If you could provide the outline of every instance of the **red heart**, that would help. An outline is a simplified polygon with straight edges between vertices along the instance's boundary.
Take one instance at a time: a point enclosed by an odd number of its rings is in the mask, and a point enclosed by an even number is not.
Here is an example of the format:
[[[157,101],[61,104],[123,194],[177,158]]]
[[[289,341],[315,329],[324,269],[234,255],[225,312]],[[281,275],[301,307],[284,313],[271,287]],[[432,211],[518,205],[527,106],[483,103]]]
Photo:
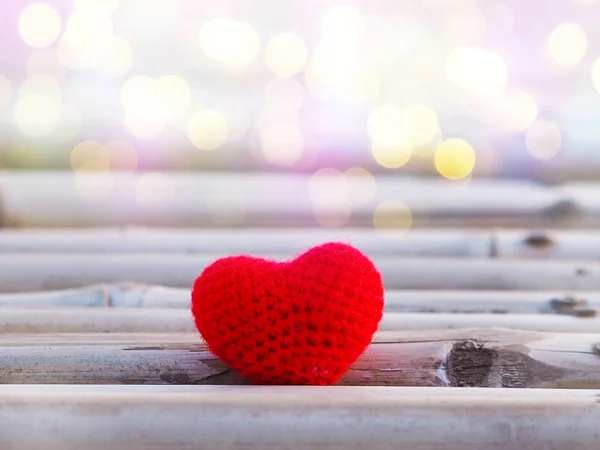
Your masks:
[[[326,385],[335,383],[357,359],[370,343],[382,317],[383,305],[383,283],[380,273],[369,259],[354,247],[339,243],[328,243],[313,248],[291,261],[279,262],[248,256],[233,256],[220,259],[207,267],[195,281],[192,293],[192,311],[196,326],[211,352],[227,365],[255,383],[268,384],[303,384]]]

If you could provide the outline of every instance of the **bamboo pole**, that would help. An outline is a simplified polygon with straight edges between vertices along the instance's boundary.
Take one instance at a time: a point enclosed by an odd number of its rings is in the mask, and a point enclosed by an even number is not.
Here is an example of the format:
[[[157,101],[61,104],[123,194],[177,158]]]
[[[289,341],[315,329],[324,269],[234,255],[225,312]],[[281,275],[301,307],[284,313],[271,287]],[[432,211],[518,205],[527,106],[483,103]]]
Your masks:
[[[331,241],[340,241],[352,244],[370,256],[437,257],[458,257],[571,260],[600,260],[600,232],[588,229],[582,230],[506,229],[494,230],[452,229],[413,229],[408,232],[395,230],[378,231],[374,229],[358,228],[328,229],[324,228],[290,229],[242,228],[235,231],[217,228],[205,229],[164,229],[129,227],[117,228],[6,229],[0,231],[0,253],[165,253],[188,254],[225,254],[246,253],[258,255],[279,255],[283,257],[290,257],[320,243]]]
[[[480,387],[600,389],[600,363],[597,348],[600,343],[600,334],[555,334],[493,329],[471,329],[421,332],[385,332],[377,334],[372,344],[340,381],[340,385],[369,385],[439,387],[465,386]],[[247,380],[230,370],[210,353],[197,334],[181,334],[175,339],[168,334],[138,336],[134,333],[107,337],[103,335],[36,335],[5,336],[0,347],[0,384],[248,384]]]
[[[310,175],[292,174],[273,174],[205,173],[201,175],[176,173],[166,174],[160,187],[171,195],[167,199],[146,205],[137,202],[138,183],[143,174],[111,174],[107,184],[107,177],[101,174],[75,174],[68,172],[6,172],[2,178],[3,212],[5,227],[76,227],[138,224],[166,226],[317,226],[309,185]],[[415,226],[586,226],[598,224],[593,204],[586,203],[590,210],[581,207],[565,190],[521,181],[473,180],[467,185],[440,179],[409,178],[401,179],[395,176],[378,176],[375,180],[376,190],[373,199],[365,204],[354,204],[345,226],[372,226],[374,209],[385,200],[400,200],[410,208]],[[347,185],[350,200],[354,199],[353,193],[370,188],[370,180],[348,178]],[[334,219],[341,214],[348,216],[345,202],[334,201],[326,209],[323,215]],[[95,196],[84,195],[93,186],[108,187]],[[321,187],[325,193],[337,187],[324,181]],[[388,213],[394,217],[405,209],[390,207]]]
[[[490,253],[491,257],[517,259],[541,259],[564,260],[579,260],[600,261],[600,232],[593,230],[534,230],[506,230],[493,231],[493,245]]]
[[[128,292],[127,298],[133,298],[133,293],[126,290],[125,286],[117,286],[113,287],[106,284],[97,285],[65,290],[36,291],[32,292],[0,293],[0,307],[52,307],[56,306],[65,307],[105,307],[113,305],[111,301],[113,295],[110,291]],[[125,295],[121,295],[118,299],[122,299]],[[180,299],[177,303],[181,303]],[[127,306],[123,304],[119,306]]]
[[[0,333],[76,333],[85,332],[92,333],[145,332],[187,332],[195,330],[190,311],[182,309],[104,308],[23,308],[7,307],[1,310],[0,321]],[[586,316],[547,314],[543,315],[529,314],[505,314],[441,313],[437,314],[421,313],[405,313],[385,312],[379,326],[379,330],[427,330],[481,327],[498,327],[534,331],[600,333],[600,316]]]
[[[591,262],[521,260],[517,261],[496,259],[458,258],[400,258],[385,256],[371,258],[382,274],[386,289],[429,290],[554,290],[587,291],[600,290],[600,265]],[[66,289],[102,283],[116,283],[124,281],[184,288],[188,289],[206,266],[219,257],[208,255],[135,254],[6,254],[0,255],[0,292],[16,292]],[[286,258],[272,257],[281,261]]]
[[[176,450],[203,447],[217,450],[237,448],[264,450],[275,449],[401,449],[462,450],[466,449],[523,450],[551,449],[556,450],[597,450],[600,415],[599,391],[570,392],[562,390],[519,391],[507,396],[504,390],[466,389],[447,390],[382,387],[316,387],[196,386],[192,387],[172,386],[168,388],[141,386],[57,386],[32,389],[28,386],[1,386],[0,391],[0,442],[4,448],[66,450],[119,448],[129,450],[165,449]]]
[[[5,229],[0,232],[0,253],[166,253],[189,254],[234,254],[245,253],[259,255],[277,255],[289,257],[302,252],[315,245],[331,241],[340,241],[348,243],[373,256],[380,255],[422,257],[488,257],[493,248],[492,232],[473,230],[430,230],[392,231],[379,232],[373,229],[328,229],[324,228],[290,229],[243,228],[234,231],[219,228],[205,229],[166,229],[132,227],[123,229],[115,228]]]
[[[588,317],[597,315],[600,308],[600,292],[578,292],[574,294],[558,291],[554,292],[534,291],[470,291],[385,290],[385,312],[422,313],[485,313],[524,314],[561,314]],[[99,285],[59,291],[12,293],[0,294],[0,306],[21,307],[102,307],[108,306],[118,308],[160,308],[189,309],[191,305],[190,289],[185,289],[132,283],[100,284]]]

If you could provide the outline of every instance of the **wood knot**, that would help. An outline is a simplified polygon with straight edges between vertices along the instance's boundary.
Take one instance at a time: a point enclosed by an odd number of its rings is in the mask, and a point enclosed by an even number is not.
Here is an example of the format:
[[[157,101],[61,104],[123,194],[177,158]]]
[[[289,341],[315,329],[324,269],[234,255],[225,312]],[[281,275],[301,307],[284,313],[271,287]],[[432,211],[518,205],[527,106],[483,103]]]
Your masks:
[[[585,318],[596,317],[599,312],[595,309],[587,307],[588,304],[586,300],[570,296],[566,296],[561,298],[554,298],[549,301],[549,306],[552,313],[568,315]]]
[[[524,241],[525,245],[538,249],[543,249],[551,247],[555,245],[555,241],[547,235],[543,233],[535,233],[537,234],[532,234],[525,238]]]
[[[463,387],[486,387],[488,384],[488,378],[492,369],[494,362],[497,357],[497,352],[491,349],[485,348],[483,344],[472,340],[466,340],[455,343],[448,356],[447,365],[447,371],[450,382],[450,386]]]

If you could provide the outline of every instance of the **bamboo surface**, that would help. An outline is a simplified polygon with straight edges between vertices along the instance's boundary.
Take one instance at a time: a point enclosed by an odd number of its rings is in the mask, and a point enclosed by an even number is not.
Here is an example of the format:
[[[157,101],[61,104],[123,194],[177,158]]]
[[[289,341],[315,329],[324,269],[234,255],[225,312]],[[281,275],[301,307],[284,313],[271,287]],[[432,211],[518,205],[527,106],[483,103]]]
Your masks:
[[[455,313],[560,314],[588,317],[597,315],[600,308],[600,292],[578,292],[574,294],[564,291],[547,292],[543,291],[499,291],[385,290],[385,312]],[[125,308],[162,308],[189,309],[191,305],[190,289],[186,289],[131,283],[118,283],[114,284],[102,284],[66,290],[38,292],[5,293],[0,295],[0,306],[21,307],[102,307]]]
[[[36,172],[5,172],[0,183],[3,224],[9,227],[89,227],[134,224],[160,226],[244,226],[248,227],[271,226],[318,226],[310,193],[310,175],[292,174],[276,174],[204,173],[200,175],[181,173],[168,173],[159,188],[171,195],[163,201],[157,200],[148,205],[136,201],[137,184],[142,174],[111,173],[108,188],[106,175],[98,174],[74,174],[70,172]],[[374,198],[365,203],[351,205],[352,213],[344,225],[351,226],[372,226],[374,209],[383,201],[400,200],[411,210],[414,226],[538,226],[587,227],[599,224],[599,205],[594,200],[598,193],[597,185],[588,186],[572,185],[556,187],[545,186],[523,181],[473,180],[467,185],[434,178],[428,179],[382,175],[376,178]],[[346,181],[349,194],[370,189],[372,180],[350,177]],[[331,201],[323,215],[330,218],[348,214],[344,202]],[[325,193],[337,187],[326,182],[321,187]],[[388,212],[396,216],[402,208]]]
[[[282,257],[291,257],[315,245],[330,241],[339,241],[351,244],[370,256],[502,258],[568,260],[600,260],[600,232],[591,230],[498,229],[486,230],[460,229],[423,229],[378,231],[374,229],[360,228],[331,229],[323,228],[300,229],[296,228],[285,229],[245,228],[230,230],[217,228],[207,229],[185,229],[134,227],[116,228],[6,229],[0,230],[0,253],[166,253],[189,254],[231,254],[278,255]]]
[[[79,333],[160,332],[186,332],[195,330],[190,311],[182,309],[104,308],[69,307],[65,308],[24,308],[6,307],[1,310],[0,323],[0,333]],[[549,314],[543,315],[527,314],[465,313],[442,313],[434,314],[385,312],[379,326],[381,331],[414,330],[436,330],[479,327],[500,327],[533,331],[600,333],[600,316],[585,316]]]
[[[556,450],[597,450],[600,415],[599,391],[570,392],[563,390],[518,390],[511,394],[498,390],[465,389],[449,390],[382,387],[300,387],[212,386],[171,386],[167,389],[153,386],[59,386],[34,388],[18,386],[0,386],[0,445],[4,448],[66,450],[117,448],[131,450],[165,449],[176,450],[202,447],[216,449],[238,448],[263,450],[288,448],[359,449],[462,450],[466,449],[525,450],[551,449]]]
[[[381,273],[386,289],[431,290],[554,290],[587,291],[600,290],[600,266],[599,262],[460,258],[410,258],[379,256],[371,258]],[[133,282],[189,289],[205,267],[220,257],[215,255],[135,254],[33,254],[16,254],[0,254],[0,292],[16,292],[66,289],[102,283]],[[276,256],[272,258],[281,261],[286,260]]]
[[[501,329],[482,328],[440,331],[385,332],[376,334],[373,343],[337,384],[362,386],[367,385],[441,387],[465,386],[478,387],[600,389],[600,367],[599,358],[600,334],[540,333]],[[246,380],[223,364],[209,352],[196,333],[178,334],[119,334],[99,335],[89,334],[2,335],[0,347],[0,384],[249,384]]]

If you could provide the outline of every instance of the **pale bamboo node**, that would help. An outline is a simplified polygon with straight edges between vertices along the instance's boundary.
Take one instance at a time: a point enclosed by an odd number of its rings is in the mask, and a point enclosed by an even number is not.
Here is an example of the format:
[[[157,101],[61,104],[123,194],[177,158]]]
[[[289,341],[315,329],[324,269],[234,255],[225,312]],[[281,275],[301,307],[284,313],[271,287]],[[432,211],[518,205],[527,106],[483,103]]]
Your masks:
[[[234,231],[218,228],[194,229],[169,228],[163,229],[131,226],[122,228],[90,228],[0,229],[0,253],[166,253],[189,254],[231,254],[276,255],[283,257],[291,257],[315,245],[332,241],[345,242],[358,248],[368,256],[505,258],[513,259],[600,260],[600,232],[595,230],[497,229],[421,229],[380,231],[368,228],[346,228],[338,229],[316,228],[241,228]]]
[[[107,177],[101,173],[37,172],[6,172],[0,181],[0,186],[3,222],[6,227],[86,227],[123,225],[180,226],[284,226],[319,226],[321,221],[339,220],[340,215],[347,217],[346,226],[372,227],[374,210],[384,201],[401,201],[411,210],[414,227],[457,226],[560,226],[577,227],[594,226],[600,222],[597,205],[590,199],[592,195],[563,187],[557,188],[521,181],[473,179],[468,185],[443,179],[403,178],[382,175],[376,177],[374,197],[366,203],[351,204],[351,215],[343,202],[337,202],[319,213],[320,221],[316,218],[311,197],[310,174],[168,173],[163,179],[172,195],[163,202],[139,202],[136,196],[137,183],[144,174],[112,173],[105,195],[90,197],[85,190],[91,186],[106,186]],[[351,201],[356,197],[351,194],[372,188],[370,180],[349,178],[346,182]],[[405,212],[405,206],[394,203],[382,213],[394,216]],[[324,181],[320,186],[325,192],[336,187]]]
[[[533,388],[600,389],[600,356],[594,348],[600,341],[600,334],[537,333],[502,329],[465,329],[440,331],[381,332],[375,335],[374,341],[340,381],[339,385],[369,385],[439,387],[465,386],[478,387]],[[210,353],[197,333],[175,334],[88,334],[3,335],[0,344],[0,384],[249,384],[247,380],[231,370]]]
[[[432,388],[356,387],[171,386],[167,388],[152,386],[35,386],[0,386],[0,425],[2,442],[7,448],[37,449],[42,441],[48,450],[97,450],[111,448],[134,450],[160,449],[181,450],[192,448],[265,450],[310,448],[359,450],[375,448],[383,450],[400,449],[460,450],[466,449],[523,450],[551,449],[556,450],[597,450],[600,415],[599,391],[531,390],[506,390],[461,388],[441,390]]]
[[[410,258],[380,256],[371,258],[382,275],[386,289],[427,290],[516,290],[549,291],[554,290],[587,291],[600,290],[600,264],[593,262],[493,259],[463,258]],[[187,255],[147,253],[143,254],[76,254],[13,253],[0,255],[0,292],[17,292],[67,289],[103,283],[133,282],[189,289],[205,267],[221,257],[217,255]],[[272,259],[282,261],[287,260],[276,255]]]
[[[542,291],[471,291],[385,290],[385,312],[456,313],[536,314],[562,314],[583,317],[591,317],[597,315],[600,308],[600,292],[578,292],[574,294],[567,291],[546,292]],[[0,295],[0,307],[103,307],[126,308],[160,308],[189,309],[191,305],[191,294],[189,289],[131,283],[99,284],[98,285],[65,290],[38,292],[6,293]]]
[[[159,332],[188,332],[195,330],[190,311],[176,308],[128,308],[42,307],[5,307],[0,310],[0,333],[78,333]],[[412,330],[436,330],[481,327],[498,327],[534,331],[595,333],[600,331],[600,316],[595,315],[531,314],[465,313],[409,313],[385,312],[379,326],[381,331]]]

